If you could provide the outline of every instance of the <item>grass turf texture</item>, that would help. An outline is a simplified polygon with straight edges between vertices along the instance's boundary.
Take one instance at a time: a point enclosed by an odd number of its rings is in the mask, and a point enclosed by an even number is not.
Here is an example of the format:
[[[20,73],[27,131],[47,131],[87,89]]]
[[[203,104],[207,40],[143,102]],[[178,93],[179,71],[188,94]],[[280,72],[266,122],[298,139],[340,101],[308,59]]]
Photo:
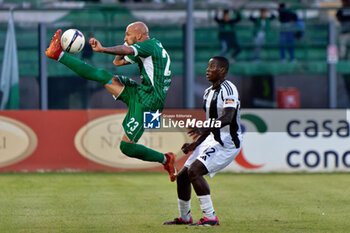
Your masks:
[[[86,233],[111,232],[125,233],[208,232],[342,232],[349,232],[350,226],[350,174],[219,174],[211,179],[207,179],[211,188],[214,207],[220,221],[221,225],[217,227],[164,226],[162,222],[178,216],[176,189],[175,183],[170,183],[167,175],[163,173],[45,173],[43,174],[0,174],[0,233],[7,233],[17,232],[29,233],[82,232]],[[196,196],[192,200],[192,215],[196,221],[202,216]]]

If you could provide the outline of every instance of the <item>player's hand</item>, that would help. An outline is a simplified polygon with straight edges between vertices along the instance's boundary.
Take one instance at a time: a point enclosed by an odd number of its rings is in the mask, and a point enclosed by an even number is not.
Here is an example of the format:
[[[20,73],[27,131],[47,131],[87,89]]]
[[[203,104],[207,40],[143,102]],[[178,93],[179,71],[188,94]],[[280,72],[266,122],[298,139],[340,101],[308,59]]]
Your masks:
[[[103,47],[100,42],[96,39],[95,38],[91,38],[89,41],[90,44],[93,50],[93,51],[98,52],[103,52]]]
[[[207,129],[205,128],[199,128],[193,127],[195,128],[191,128],[188,133],[191,136],[195,138],[196,138],[201,135],[205,134],[207,131]]]
[[[124,61],[123,58],[125,57],[121,55],[116,55],[114,61],[113,59],[113,63],[116,67],[117,66],[123,65]]]
[[[196,146],[197,148],[197,145],[194,141],[194,143],[186,143],[182,146],[181,150],[186,154],[187,154],[192,151],[195,150]]]

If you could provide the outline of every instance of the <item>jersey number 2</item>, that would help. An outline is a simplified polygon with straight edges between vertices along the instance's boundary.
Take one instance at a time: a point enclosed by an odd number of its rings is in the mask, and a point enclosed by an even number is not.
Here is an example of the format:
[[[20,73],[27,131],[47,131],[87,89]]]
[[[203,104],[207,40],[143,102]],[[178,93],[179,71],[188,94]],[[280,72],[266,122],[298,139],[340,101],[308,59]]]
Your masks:
[[[206,161],[207,157],[210,157],[213,152],[214,154],[216,150],[213,146],[212,148],[209,148],[204,151],[205,154],[207,154],[200,157],[205,161]]]
[[[163,58],[167,58],[167,61],[164,73],[164,76],[169,76],[171,75],[170,66],[170,59],[168,54],[164,48],[162,50],[162,56]]]

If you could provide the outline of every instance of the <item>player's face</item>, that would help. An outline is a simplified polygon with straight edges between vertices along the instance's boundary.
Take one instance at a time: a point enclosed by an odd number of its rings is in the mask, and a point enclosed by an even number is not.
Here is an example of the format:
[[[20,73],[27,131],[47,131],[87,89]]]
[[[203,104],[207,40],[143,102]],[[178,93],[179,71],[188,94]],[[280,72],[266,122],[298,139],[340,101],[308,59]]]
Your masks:
[[[213,82],[217,81],[218,80],[220,76],[219,71],[219,67],[216,60],[212,59],[210,59],[208,65],[208,67],[206,71],[206,74],[208,81]]]
[[[229,21],[230,20],[230,16],[229,13],[224,13],[223,18],[224,21]]]
[[[130,45],[134,44],[138,42],[137,38],[139,33],[135,30],[134,31],[133,27],[127,27],[127,29],[125,33],[125,36],[124,41],[129,45]]]

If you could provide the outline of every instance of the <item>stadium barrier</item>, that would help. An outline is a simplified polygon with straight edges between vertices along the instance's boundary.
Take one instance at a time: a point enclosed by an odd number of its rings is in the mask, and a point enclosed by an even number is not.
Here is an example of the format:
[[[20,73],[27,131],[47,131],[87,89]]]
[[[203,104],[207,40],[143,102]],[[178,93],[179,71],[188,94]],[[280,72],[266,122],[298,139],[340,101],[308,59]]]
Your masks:
[[[135,171],[163,171],[162,165],[156,163],[145,162],[127,157],[120,152],[119,145],[123,131],[121,124],[125,115],[125,110],[97,110],[57,111],[3,111],[0,115],[0,172],[30,172],[53,171],[105,171],[112,172]],[[267,110],[245,109],[242,113],[241,126],[243,133],[243,145],[240,155],[223,171],[232,172],[350,172],[350,149],[349,145],[350,131],[350,110]],[[147,146],[162,152],[174,151],[179,156],[176,164],[179,169],[188,157],[180,151],[182,144],[191,140],[186,133],[186,129],[168,127],[175,122],[185,121],[189,119],[204,119],[203,110],[166,110],[159,119],[163,125],[161,129],[151,129],[146,131],[139,142]]]

